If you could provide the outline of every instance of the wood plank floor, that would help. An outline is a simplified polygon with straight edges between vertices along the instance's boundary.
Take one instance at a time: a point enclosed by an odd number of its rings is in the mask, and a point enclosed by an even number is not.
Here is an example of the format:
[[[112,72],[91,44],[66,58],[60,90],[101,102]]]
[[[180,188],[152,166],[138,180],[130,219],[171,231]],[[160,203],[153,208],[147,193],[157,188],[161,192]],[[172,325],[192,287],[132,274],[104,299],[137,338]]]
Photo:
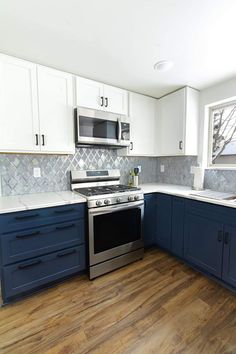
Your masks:
[[[236,295],[194,271],[163,251],[156,250],[147,251],[143,260],[132,264],[114,272],[91,281],[85,276],[78,278],[74,278],[64,283],[26,299],[0,309],[0,353],[23,354],[28,354],[105,353],[154,353],[159,354],[176,353],[197,354],[236,353]]]

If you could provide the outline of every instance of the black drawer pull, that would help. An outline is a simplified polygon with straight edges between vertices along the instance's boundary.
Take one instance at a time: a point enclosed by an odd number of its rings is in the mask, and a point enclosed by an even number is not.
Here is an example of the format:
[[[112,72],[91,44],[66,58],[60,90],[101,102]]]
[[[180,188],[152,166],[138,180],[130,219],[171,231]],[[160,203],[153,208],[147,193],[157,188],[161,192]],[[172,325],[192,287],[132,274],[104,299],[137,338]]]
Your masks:
[[[15,219],[20,221],[23,220],[21,221],[26,220],[32,218],[37,217],[40,215],[38,214],[30,214],[32,215],[17,216],[16,215]]]
[[[75,224],[69,224],[71,225],[58,226],[57,225],[56,230],[62,230],[71,228],[75,227]]]
[[[57,214],[69,213],[70,212],[74,211],[74,208],[69,208],[71,209],[57,210],[53,211]]]
[[[70,250],[60,253],[57,254],[57,257],[62,257],[73,254],[74,253],[76,253],[76,250],[74,249],[72,250]]]
[[[40,231],[35,231],[37,232],[33,232],[28,234],[16,235],[16,238],[19,239],[31,237],[36,236],[40,234]]]
[[[225,244],[228,245],[230,240],[230,236],[229,232],[225,232],[224,239]]]
[[[18,267],[19,269],[23,269],[33,266],[40,264],[42,261],[40,260],[35,260],[33,261],[25,262],[25,263],[18,265]]]

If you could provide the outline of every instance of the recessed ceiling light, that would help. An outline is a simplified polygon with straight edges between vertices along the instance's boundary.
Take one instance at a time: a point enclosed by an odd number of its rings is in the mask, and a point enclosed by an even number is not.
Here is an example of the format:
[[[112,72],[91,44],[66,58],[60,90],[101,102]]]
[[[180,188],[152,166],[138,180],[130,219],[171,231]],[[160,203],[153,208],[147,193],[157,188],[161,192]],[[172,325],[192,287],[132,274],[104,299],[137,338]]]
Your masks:
[[[159,71],[163,71],[162,72],[170,70],[173,66],[174,65],[172,61],[170,60],[161,60],[154,64],[154,69]]]

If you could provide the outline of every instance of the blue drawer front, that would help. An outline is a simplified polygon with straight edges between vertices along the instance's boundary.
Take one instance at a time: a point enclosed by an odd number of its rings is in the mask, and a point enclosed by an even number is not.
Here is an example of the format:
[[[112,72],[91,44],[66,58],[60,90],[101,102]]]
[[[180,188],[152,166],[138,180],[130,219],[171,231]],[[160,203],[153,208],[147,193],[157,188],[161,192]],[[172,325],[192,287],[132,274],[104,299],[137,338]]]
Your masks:
[[[38,287],[67,276],[76,273],[85,269],[85,245],[71,248],[44,256],[36,258],[16,264],[3,267],[3,296],[5,302],[10,298],[38,288]]]
[[[3,234],[14,231],[28,229],[44,225],[82,218],[84,218],[85,214],[85,203],[78,204],[66,205],[57,207],[53,207],[40,209],[30,210],[19,212],[0,215],[0,234]]]
[[[73,246],[84,243],[84,219],[80,219],[76,221],[70,221],[58,224],[36,228],[25,231],[20,231],[4,235],[1,236],[1,241],[2,263],[4,265],[31,258]]]

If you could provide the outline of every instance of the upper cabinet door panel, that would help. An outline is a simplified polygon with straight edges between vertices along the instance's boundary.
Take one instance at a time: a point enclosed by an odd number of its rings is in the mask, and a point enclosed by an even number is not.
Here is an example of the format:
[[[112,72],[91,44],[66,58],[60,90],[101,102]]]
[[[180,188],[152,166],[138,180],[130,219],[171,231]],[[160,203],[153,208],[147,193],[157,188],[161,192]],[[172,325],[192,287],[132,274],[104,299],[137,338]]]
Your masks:
[[[130,148],[129,155],[155,155],[156,151],[155,147],[156,145],[156,139],[155,134],[156,126],[155,128],[156,120],[156,99],[151,98],[146,96],[134,93],[130,93],[130,111],[131,129],[131,133],[132,151]]]
[[[159,140],[161,145],[160,149],[160,153],[167,156],[176,155],[182,155],[184,151],[183,141],[184,139],[183,135],[184,131],[184,126],[183,128],[184,120],[184,90],[179,90],[160,99],[159,102],[159,119],[160,117],[159,126]]]
[[[39,107],[40,129],[40,133],[41,149],[43,152],[74,153],[75,149],[74,139],[73,120],[73,76],[67,73],[41,66],[38,66],[38,87]]]
[[[104,85],[103,91],[104,101],[105,110],[110,112],[119,114],[124,115],[128,115],[128,95],[127,91],[122,89],[118,88],[112,86]]]
[[[76,77],[76,102],[77,106],[83,107],[100,110],[104,110],[105,106],[105,102],[103,96],[103,84],[100,83],[95,81],[78,77]]]
[[[25,151],[29,152],[37,151],[41,148],[37,144],[37,138],[35,134],[39,133],[38,111],[37,104],[37,90],[36,65],[29,62],[4,55],[0,55],[0,127],[0,151],[18,152]]]

